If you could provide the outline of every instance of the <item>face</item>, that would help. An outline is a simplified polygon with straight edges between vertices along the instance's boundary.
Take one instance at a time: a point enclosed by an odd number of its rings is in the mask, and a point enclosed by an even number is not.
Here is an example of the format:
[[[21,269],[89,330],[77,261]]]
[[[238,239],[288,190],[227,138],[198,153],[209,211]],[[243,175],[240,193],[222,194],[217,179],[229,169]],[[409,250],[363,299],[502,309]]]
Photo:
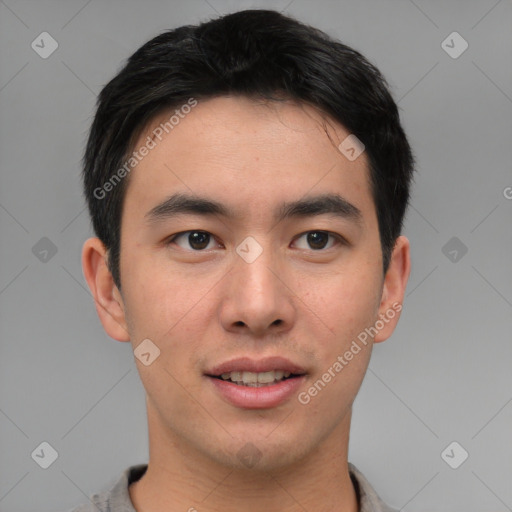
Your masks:
[[[289,102],[265,103],[243,98],[225,97],[200,102],[161,138],[130,174],[122,215],[120,268],[122,293],[118,293],[102,263],[101,247],[96,245],[98,257],[93,264],[94,241],[84,249],[84,270],[99,304],[98,311],[107,332],[117,340],[130,341],[134,350],[144,341],[146,364],[135,359],[146,391],[150,433],[226,466],[243,467],[249,458],[265,469],[287,466],[321,449],[330,439],[348,437],[351,406],[368,365],[373,342],[387,338],[396,324],[408,274],[407,240],[400,236],[387,275],[383,276],[378,224],[371,193],[366,153],[351,162],[337,147],[350,133],[311,108]],[[153,122],[134,147],[142,146],[154,128],[169,118],[168,113]]]

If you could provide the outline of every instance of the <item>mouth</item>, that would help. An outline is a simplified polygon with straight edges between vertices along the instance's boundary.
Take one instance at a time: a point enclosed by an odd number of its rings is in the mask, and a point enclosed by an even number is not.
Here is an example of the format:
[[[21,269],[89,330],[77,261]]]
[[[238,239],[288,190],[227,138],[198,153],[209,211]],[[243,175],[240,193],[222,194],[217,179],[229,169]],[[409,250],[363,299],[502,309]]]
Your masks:
[[[296,374],[283,370],[271,370],[269,371],[261,372],[237,371],[225,372],[218,376],[210,375],[211,377],[230,382],[240,386],[255,387],[262,387],[271,386],[285,380],[301,377],[304,374]]]
[[[256,360],[249,358],[240,358],[232,360],[217,366],[205,374],[209,379],[215,391],[225,400],[236,407],[246,409],[266,409],[275,407],[289,400],[305,381],[307,374],[304,369],[288,360],[280,357],[273,357],[260,360]]]

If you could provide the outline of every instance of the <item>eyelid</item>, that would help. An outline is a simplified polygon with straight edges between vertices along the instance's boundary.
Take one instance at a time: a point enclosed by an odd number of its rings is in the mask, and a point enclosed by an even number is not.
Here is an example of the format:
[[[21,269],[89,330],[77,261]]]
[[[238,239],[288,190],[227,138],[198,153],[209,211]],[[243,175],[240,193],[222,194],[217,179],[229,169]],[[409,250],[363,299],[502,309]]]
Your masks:
[[[311,249],[311,251],[317,253],[324,252],[335,247],[337,245],[349,245],[349,242],[341,235],[337,233],[328,230],[318,229],[311,229],[313,230],[308,230],[296,236],[293,240],[294,241],[310,233],[325,233],[335,239],[338,243],[328,249],[321,249],[315,250]],[[306,250],[305,248],[301,250]]]
[[[196,232],[205,233],[210,236],[212,240],[219,244],[217,237],[210,232],[205,230],[199,229],[190,229],[192,230],[187,230],[176,233],[168,237],[164,241],[164,245],[166,246],[170,245],[175,242],[176,239],[187,234]],[[192,250],[194,249],[184,249],[179,246],[178,247],[189,252],[194,252],[198,253],[211,251],[213,249]]]

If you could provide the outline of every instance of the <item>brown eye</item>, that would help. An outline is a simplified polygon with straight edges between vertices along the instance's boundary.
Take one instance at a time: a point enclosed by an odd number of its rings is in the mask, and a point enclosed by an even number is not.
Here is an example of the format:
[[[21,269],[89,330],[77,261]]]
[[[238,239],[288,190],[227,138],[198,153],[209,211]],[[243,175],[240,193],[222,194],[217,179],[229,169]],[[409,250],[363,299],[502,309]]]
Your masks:
[[[301,249],[308,249],[312,250],[317,251],[324,249],[328,249],[340,242],[339,238],[335,235],[326,231],[310,231],[303,234],[295,240],[298,241],[305,238],[306,243],[300,244],[298,248]],[[333,239],[334,243],[330,246],[326,247],[329,242],[329,239]]]
[[[189,251],[190,247],[193,251],[200,251],[206,249],[212,240],[212,235],[205,231],[185,231],[187,232],[180,233],[174,236],[169,240],[168,244],[175,243],[180,247]],[[185,242],[177,243],[177,240],[185,240]]]
[[[324,248],[328,242],[329,238],[328,234],[324,232],[312,232],[307,234],[307,241],[310,246],[315,250]]]

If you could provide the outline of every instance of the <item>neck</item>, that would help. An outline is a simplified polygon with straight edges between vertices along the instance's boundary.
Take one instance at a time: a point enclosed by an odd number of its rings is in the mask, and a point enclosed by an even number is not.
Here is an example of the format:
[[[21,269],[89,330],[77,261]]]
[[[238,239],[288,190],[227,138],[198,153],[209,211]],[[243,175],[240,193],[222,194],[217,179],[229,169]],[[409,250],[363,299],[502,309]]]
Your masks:
[[[348,439],[350,423],[350,414],[344,419],[343,424],[332,432],[312,454],[308,454],[290,466],[261,471],[230,467],[219,463],[175,436],[163,427],[156,414],[148,411],[148,421],[150,445],[150,455],[147,471],[141,479],[130,486],[129,490],[131,499],[137,512],[160,512],[164,510],[170,512],[212,512],[216,511],[231,512],[242,510],[249,512],[265,511],[302,512],[309,510],[320,512],[358,512],[357,497],[348,472]]]

